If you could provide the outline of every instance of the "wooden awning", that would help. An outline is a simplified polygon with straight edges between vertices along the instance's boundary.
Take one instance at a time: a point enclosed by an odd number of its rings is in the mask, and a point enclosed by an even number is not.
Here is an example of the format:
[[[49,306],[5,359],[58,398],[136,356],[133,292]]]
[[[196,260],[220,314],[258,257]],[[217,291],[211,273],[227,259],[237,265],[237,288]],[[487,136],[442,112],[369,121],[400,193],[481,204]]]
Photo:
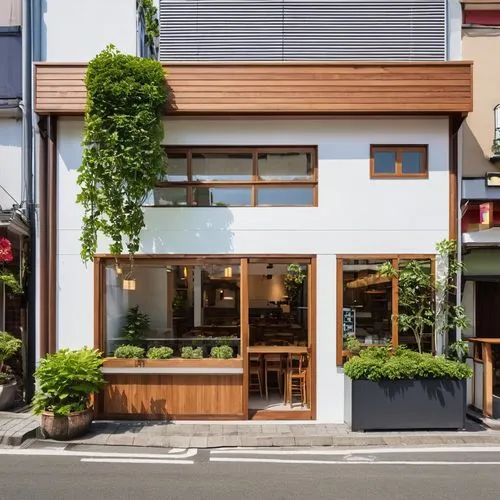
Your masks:
[[[391,63],[172,63],[164,64],[167,83],[171,91],[171,99],[165,114],[183,115],[270,114],[447,114],[457,113],[464,114],[472,111],[472,63],[463,61],[443,62]],[[35,67],[35,111],[39,114],[61,114],[80,115],[84,113],[86,100],[84,80],[86,65],[73,63],[37,63]]]

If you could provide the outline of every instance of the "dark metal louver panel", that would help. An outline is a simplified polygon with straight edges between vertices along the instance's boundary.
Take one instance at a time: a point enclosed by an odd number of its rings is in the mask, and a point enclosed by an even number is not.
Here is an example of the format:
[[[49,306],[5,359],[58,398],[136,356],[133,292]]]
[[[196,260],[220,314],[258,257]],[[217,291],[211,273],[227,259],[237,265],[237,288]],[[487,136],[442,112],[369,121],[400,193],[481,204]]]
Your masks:
[[[231,60],[278,61],[303,60],[446,60],[446,0],[352,0],[348,1],[332,0],[244,0],[160,0],[160,60],[194,60],[198,61]]]

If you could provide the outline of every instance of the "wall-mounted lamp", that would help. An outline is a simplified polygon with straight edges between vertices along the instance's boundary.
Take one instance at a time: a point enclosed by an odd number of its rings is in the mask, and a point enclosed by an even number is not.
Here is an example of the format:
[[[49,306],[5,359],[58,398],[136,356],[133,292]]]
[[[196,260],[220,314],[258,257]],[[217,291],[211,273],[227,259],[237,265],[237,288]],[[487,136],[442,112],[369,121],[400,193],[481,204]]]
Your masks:
[[[188,271],[187,267],[184,267],[183,270],[183,277],[185,280],[188,276]]]
[[[229,266],[224,269],[224,277],[229,278],[233,277],[232,276],[232,267]]]

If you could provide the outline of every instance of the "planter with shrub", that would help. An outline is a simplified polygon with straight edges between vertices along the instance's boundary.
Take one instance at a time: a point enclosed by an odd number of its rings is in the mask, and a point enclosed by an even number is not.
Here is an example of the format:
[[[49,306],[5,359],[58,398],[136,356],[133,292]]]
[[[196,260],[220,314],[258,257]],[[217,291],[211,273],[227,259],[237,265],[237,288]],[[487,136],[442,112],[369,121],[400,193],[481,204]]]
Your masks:
[[[94,413],[90,398],[104,387],[105,381],[101,369],[103,361],[99,351],[87,348],[74,351],[63,349],[54,354],[48,354],[40,363],[35,373],[37,384],[37,389],[33,402],[33,409],[34,413],[41,416],[41,429],[44,437],[60,440],[68,440],[86,433],[89,429],[92,422]]]
[[[211,349],[210,356],[211,358],[222,359],[231,359],[233,356],[233,350],[230,346],[226,345],[222,345],[220,346],[216,346]]]
[[[466,381],[472,374],[470,368],[464,363],[429,354],[413,352],[402,346],[395,348],[388,346],[366,348],[344,365],[345,381],[345,420],[353,431],[380,430],[447,429],[463,429],[465,425],[466,411]]]
[[[5,364],[5,361],[15,355],[19,350],[21,348],[22,342],[7,332],[0,332],[0,411],[9,410],[14,404],[18,385],[16,379],[9,366]]]

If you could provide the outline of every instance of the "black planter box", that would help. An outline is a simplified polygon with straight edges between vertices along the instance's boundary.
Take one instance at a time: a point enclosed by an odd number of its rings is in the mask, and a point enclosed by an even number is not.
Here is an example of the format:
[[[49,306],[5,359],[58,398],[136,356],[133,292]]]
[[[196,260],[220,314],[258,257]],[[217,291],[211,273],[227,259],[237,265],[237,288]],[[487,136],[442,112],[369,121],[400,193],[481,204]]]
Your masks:
[[[353,431],[378,430],[461,429],[465,428],[466,408],[466,380],[441,380],[437,379],[417,380],[385,380],[377,382],[366,380],[353,380],[345,375],[345,420]]]

